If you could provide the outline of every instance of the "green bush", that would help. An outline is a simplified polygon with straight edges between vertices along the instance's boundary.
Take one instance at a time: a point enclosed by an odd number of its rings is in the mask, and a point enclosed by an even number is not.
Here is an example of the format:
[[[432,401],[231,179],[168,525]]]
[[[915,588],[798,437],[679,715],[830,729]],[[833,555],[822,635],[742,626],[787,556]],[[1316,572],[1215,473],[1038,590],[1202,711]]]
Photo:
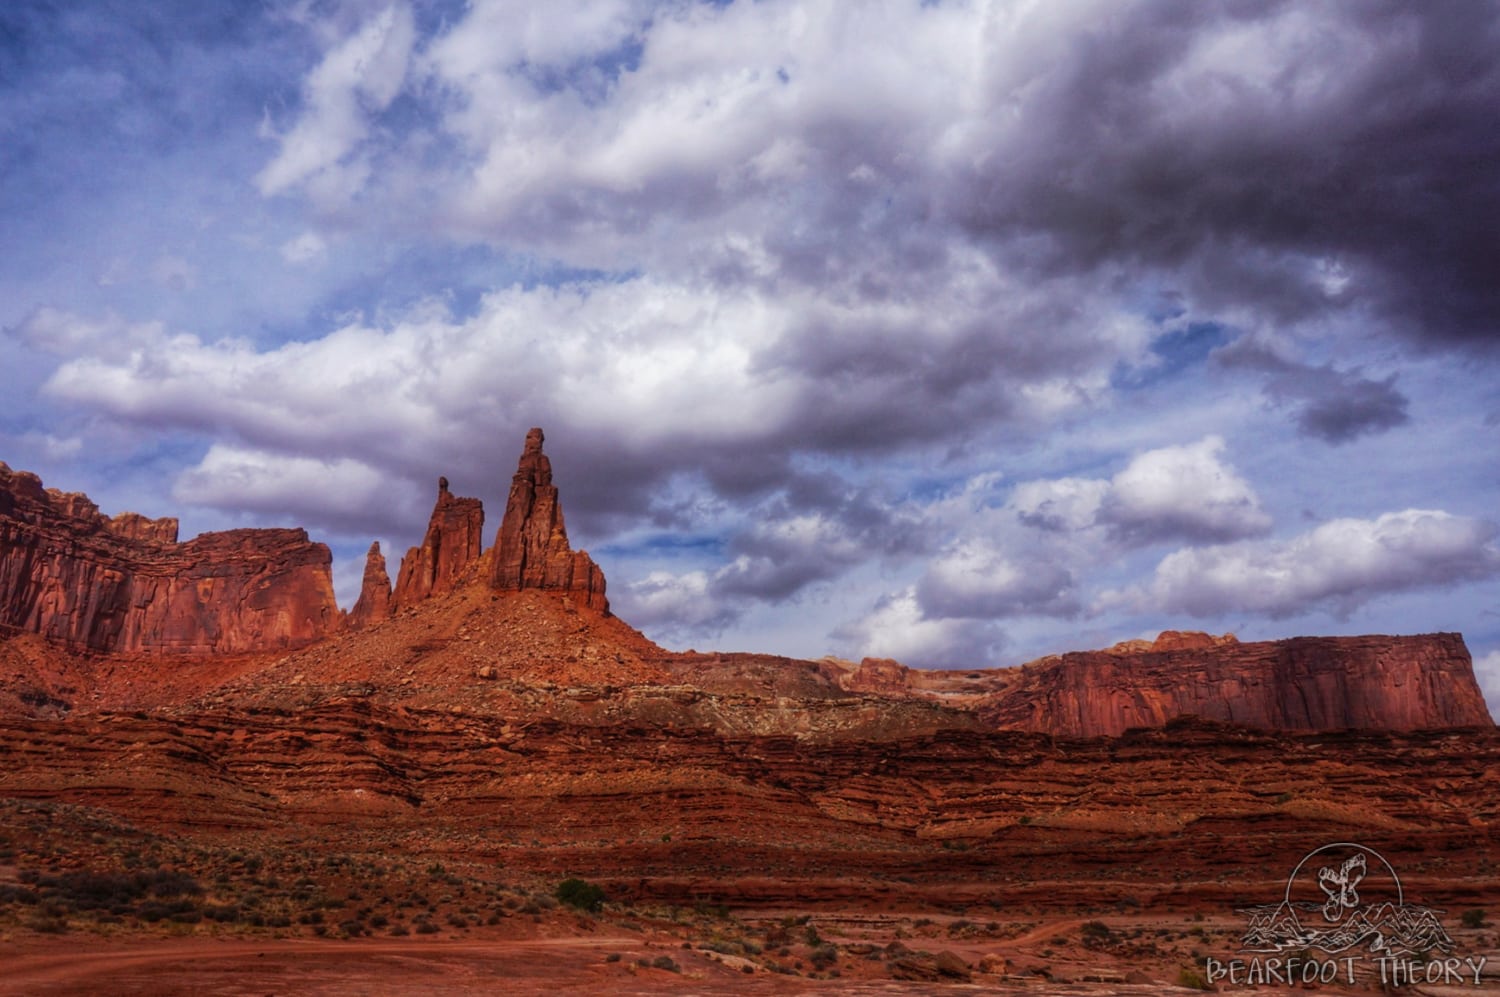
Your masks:
[[[601,887],[577,878],[569,878],[559,884],[554,894],[558,901],[577,909],[592,912],[599,910],[606,899]]]

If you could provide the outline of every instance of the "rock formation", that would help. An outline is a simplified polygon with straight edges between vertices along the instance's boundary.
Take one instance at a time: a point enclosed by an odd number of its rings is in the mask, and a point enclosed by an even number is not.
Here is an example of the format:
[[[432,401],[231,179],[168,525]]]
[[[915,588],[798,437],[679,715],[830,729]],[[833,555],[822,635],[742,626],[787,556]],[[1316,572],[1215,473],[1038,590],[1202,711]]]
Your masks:
[[[496,538],[492,582],[500,590],[544,589],[570,594],[577,603],[608,614],[604,576],[585,551],[571,551],[556,487],[552,483],[550,461],[542,451],[543,435],[541,428],[530,429],[510,490],[504,517]]]
[[[85,495],[43,488],[38,476],[0,464],[0,629],[38,633],[52,640],[97,651],[136,652],[230,653],[296,647],[329,634],[339,621],[331,580],[331,553],[325,545],[311,542],[302,529],[244,529],[205,534],[184,543],[176,543],[177,523],[174,519],[151,520],[131,513],[107,519]]]
[[[1159,726],[1182,714],[1266,729],[1319,730],[1354,728],[1393,730],[1492,725],[1462,637],[1456,633],[1409,636],[1305,637],[1266,642],[1240,643],[1222,638],[1167,632],[1146,652],[1119,645],[1106,651],[1069,653],[1026,666],[1017,678],[980,711],[998,727],[1083,736],[1117,735],[1130,728]]]
[[[392,589],[385,561],[378,541],[374,541],[367,554],[360,595],[348,618],[348,625],[354,629],[362,628],[389,617],[392,611]]]
[[[391,603],[394,610],[452,590],[471,563],[478,559],[481,550],[484,514],[480,499],[457,497],[450,492],[447,477],[439,478],[439,493],[424,539],[419,546],[410,548],[402,561]]]

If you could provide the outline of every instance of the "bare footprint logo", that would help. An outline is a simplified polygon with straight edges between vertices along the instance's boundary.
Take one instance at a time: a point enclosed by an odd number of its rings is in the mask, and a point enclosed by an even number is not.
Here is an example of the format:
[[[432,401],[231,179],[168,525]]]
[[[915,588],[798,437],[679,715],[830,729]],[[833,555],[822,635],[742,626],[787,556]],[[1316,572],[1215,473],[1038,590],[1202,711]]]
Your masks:
[[[1486,960],[1455,957],[1455,943],[1440,921],[1440,911],[1408,901],[1397,870],[1374,848],[1351,842],[1334,842],[1310,851],[1292,870],[1279,903],[1237,909],[1248,920],[1240,948],[1251,957],[1225,961],[1209,958],[1204,966],[1209,983],[1224,980],[1234,984],[1355,983],[1356,971],[1363,965],[1385,985],[1406,985],[1419,983],[1480,984]]]

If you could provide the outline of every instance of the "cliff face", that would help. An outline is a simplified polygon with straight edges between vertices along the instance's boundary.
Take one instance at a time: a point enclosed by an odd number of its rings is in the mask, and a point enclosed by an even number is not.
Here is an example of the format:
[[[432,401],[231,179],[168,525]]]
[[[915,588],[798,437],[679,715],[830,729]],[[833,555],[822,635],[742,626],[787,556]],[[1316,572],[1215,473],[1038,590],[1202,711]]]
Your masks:
[[[495,588],[513,591],[525,589],[555,590],[572,596],[577,603],[608,614],[604,575],[585,552],[570,549],[557,489],[552,483],[550,461],[542,451],[543,433],[538,427],[529,430],[511,487],[502,524],[496,538],[492,581]]]
[[[1493,725],[1473,673],[1470,655],[1460,635],[1305,637],[1254,643],[1192,640],[1174,633],[1145,651],[1125,645],[1105,651],[1070,653],[1024,667],[1018,680],[993,696],[980,712],[998,727],[1083,736],[1116,735],[1132,727],[1159,726],[1182,714],[1259,728],[1293,730],[1358,728],[1392,730]]]
[[[152,520],[130,513],[107,519],[84,495],[43,488],[39,477],[0,464],[0,628],[38,633],[52,640],[100,651],[143,652],[235,653],[300,646],[328,634],[339,622],[332,585],[330,550],[299,529],[245,529],[205,534],[184,543],[176,542],[177,520]]]
[[[470,564],[478,558],[481,550],[484,515],[482,504],[478,498],[457,497],[450,493],[447,478],[439,478],[439,494],[422,544],[409,549],[401,564],[390,607],[394,610],[452,590]]]

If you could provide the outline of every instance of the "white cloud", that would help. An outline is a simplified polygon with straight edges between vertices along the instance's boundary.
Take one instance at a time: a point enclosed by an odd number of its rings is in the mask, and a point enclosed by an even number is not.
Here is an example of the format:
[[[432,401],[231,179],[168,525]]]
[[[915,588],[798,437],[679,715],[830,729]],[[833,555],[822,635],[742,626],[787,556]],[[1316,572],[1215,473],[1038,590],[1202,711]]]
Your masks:
[[[403,2],[384,9],[331,49],[304,82],[304,113],[286,134],[279,136],[280,151],[255,178],[261,192],[268,196],[278,194],[297,184],[322,177],[322,190],[348,197],[362,187],[367,168],[358,156],[349,159],[370,131],[370,115],[386,109],[402,89],[416,30],[411,12]]]
[[[837,630],[832,636],[843,644],[849,657],[887,657],[918,667],[947,667],[958,668],[995,666],[1005,643],[1005,634],[993,622],[967,619],[932,619],[925,614],[913,589],[907,589],[881,600],[868,615]]]
[[[1195,444],[1162,448],[1141,454],[1112,479],[1100,511],[1100,520],[1126,538],[1150,541],[1179,537],[1200,541],[1225,541],[1268,533],[1271,523],[1250,485],[1218,458],[1226,446],[1222,438],[1212,435]]]
[[[1070,571],[1056,560],[1056,550],[1021,548],[1007,555],[982,538],[969,538],[952,545],[930,562],[918,586],[918,602],[925,615],[934,618],[990,618],[1030,614],[1070,616],[1078,610],[1074,579]]]
[[[347,530],[364,523],[375,525],[381,515],[397,509],[416,522],[422,513],[421,499],[412,488],[393,483],[377,469],[353,459],[319,460],[214,443],[198,464],[178,475],[172,491],[173,498],[186,504],[284,517],[286,525],[304,526],[332,522]]]
[[[732,605],[727,605],[713,594],[709,575],[701,570],[677,574],[657,569],[609,593],[614,610],[635,625],[669,637],[681,633],[713,634],[719,632],[738,615]]]
[[[1446,586],[1500,574],[1500,549],[1495,548],[1496,526],[1486,521],[1440,511],[1411,509],[1382,515],[1373,520],[1336,519],[1288,541],[1249,542],[1176,551],[1161,560],[1150,583],[1127,590],[1103,594],[1100,608],[1124,605],[1137,609],[1181,613],[1202,617],[1233,613],[1256,613],[1279,619],[1325,608],[1343,616],[1379,595],[1424,588]]]

